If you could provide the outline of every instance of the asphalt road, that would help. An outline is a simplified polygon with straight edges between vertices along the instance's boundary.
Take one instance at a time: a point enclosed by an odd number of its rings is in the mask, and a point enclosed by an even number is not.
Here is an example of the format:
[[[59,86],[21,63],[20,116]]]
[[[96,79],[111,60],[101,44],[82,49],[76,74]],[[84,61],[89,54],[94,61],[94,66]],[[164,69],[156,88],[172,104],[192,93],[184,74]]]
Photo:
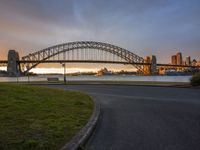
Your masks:
[[[102,114],[100,121],[95,132],[87,144],[88,149],[95,150],[200,150],[200,90],[198,89],[177,88],[142,86],[123,86],[101,85],[70,85],[66,86],[60,85],[52,85],[52,87],[83,91],[95,97],[100,102]]]

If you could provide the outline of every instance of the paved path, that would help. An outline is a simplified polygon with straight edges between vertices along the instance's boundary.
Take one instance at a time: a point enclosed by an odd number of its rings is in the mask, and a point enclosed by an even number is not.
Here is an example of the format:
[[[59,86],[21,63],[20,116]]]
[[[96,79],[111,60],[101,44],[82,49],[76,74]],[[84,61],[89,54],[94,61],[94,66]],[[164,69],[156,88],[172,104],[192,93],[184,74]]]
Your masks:
[[[89,141],[87,145],[91,150],[158,150],[200,150],[200,89],[172,88],[167,87],[133,86],[123,86],[101,85],[70,85],[66,86],[60,85],[51,85],[55,87],[67,89],[84,91],[96,97],[100,101],[102,110],[102,116],[98,125],[95,133]]]

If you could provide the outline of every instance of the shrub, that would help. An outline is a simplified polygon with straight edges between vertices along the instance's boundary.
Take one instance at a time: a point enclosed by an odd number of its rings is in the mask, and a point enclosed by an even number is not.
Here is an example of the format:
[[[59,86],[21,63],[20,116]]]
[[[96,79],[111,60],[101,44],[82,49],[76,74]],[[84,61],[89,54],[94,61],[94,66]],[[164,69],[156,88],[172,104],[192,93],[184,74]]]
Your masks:
[[[195,74],[195,76],[194,74],[190,80],[191,85],[194,86],[200,86],[200,74]]]

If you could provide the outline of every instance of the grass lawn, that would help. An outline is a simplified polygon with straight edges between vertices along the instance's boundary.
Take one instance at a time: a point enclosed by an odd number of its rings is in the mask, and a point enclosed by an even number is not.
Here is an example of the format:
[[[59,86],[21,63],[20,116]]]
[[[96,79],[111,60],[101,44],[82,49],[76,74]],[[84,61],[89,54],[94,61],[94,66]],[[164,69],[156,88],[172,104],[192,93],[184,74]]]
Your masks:
[[[81,93],[80,92],[66,91],[58,89],[53,89],[41,87],[38,87],[27,85],[2,84],[1,82],[0,87],[0,149],[11,150],[24,150],[31,149],[44,150],[59,149],[66,143],[86,124],[92,113],[93,109],[93,102],[89,96]]]

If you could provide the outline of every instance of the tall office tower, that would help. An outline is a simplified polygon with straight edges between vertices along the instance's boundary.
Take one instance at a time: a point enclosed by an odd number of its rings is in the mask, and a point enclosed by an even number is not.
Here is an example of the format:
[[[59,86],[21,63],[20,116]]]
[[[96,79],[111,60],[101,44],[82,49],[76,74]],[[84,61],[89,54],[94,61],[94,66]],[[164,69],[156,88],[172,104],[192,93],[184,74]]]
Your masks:
[[[191,65],[191,57],[189,56],[187,57],[186,58],[186,65]]]
[[[178,56],[175,55],[171,56],[171,63],[172,65],[176,65],[177,63],[177,57]]]
[[[150,67],[149,65],[144,65],[144,74],[146,75],[150,75],[151,72]],[[146,56],[146,58],[144,60],[145,63],[151,63],[150,57],[148,56]]]
[[[180,51],[179,53],[177,53],[176,57],[177,55],[177,65],[182,65],[182,55]]]
[[[151,61],[151,72],[152,74],[156,74],[157,72],[157,60],[155,55],[152,55],[150,59]]]
[[[197,61],[196,65],[199,66],[200,66],[200,60],[198,61]]]

